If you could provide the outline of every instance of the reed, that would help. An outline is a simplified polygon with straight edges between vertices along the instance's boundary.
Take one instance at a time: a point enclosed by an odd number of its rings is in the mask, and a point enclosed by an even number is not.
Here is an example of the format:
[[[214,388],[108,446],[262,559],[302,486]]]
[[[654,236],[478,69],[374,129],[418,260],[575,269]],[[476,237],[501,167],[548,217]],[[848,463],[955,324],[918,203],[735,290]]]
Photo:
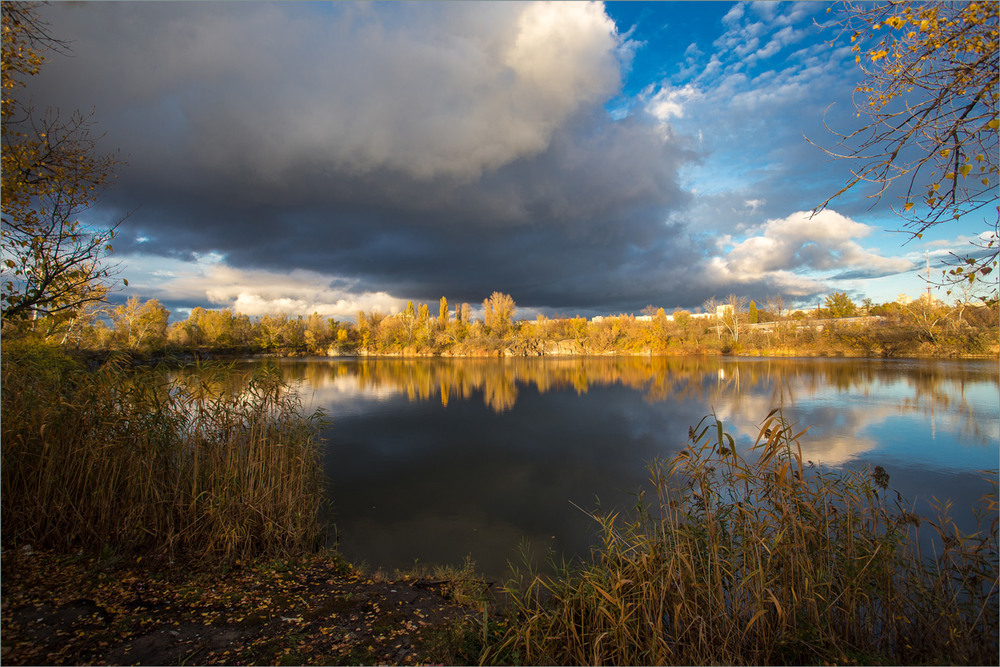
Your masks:
[[[998,576],[996,480],[993,493],[982,500],[982,531],[962,535],[944,512],[931,519],[911,515],[902,499],[888,488],[888,476],[883,469],[829,472],[803,464],[798,434],[774,411],[765,419],[755,446],[744,454],[716,418],[708,418],[691,431],[689,445],[672,460],[651,465],[651,502],[643,494],[634,513],[596,515],[602,540],[588,560],[550,576],[518,573],[506,586],[516,618],[504,636],[486,645],[481,658],[484,663],[515,661],[524,664],[997,664],[998,652]],[[930,530],[940,548],[933,554],[920,554],[919,530]]]
[[[315,547],[321,538],[322,475],[318,434],[320,414],[306,414],[297,396],[283,384],[277,371],[262,369],[248,378],[244,387],[234,387],[206,369],[179,381],[161,370],[140,370],[113,358],[97,371],[84,370],[56,350],[28,342],[4,343],[2,373],[2,497],[4,542],[62,549],[84,549],[180,557],[232,559],[267,553],[284,553]]]

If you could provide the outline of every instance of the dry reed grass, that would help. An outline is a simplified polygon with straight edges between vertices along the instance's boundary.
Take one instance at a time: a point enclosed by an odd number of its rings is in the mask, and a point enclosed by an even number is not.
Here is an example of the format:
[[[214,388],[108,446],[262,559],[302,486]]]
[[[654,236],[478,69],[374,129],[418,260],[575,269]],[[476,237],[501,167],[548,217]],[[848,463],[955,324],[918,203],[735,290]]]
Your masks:
[[[265,553],[282,553],[314,547],[321,538],[322,475],[318,436],[319,414],[306,415],[296,395],[283,384],[278,373],[266,370],[253,374],[240,389],[224,382],[222,374],[203,371],[184,380],[170,380],[164,371],[135,369],[113,359],[96,371],[83,370],[57,350],[28,342],[4,342],[2,375],[2,464],[3,539],[6,545],[27,543],[57,549],[111,550],[116,553],[150,553],[178,557],[212,557],[227,560]]]
[[[944,514],[930,521],[910,514],[899,496],[888,489],[885,470],[824,472],[803,464],[799,438],[776,410],[766,417],[754,448],[744,455],[714,417],[690,431],[690,445],[670,462],[651,465],[653,503],[641,499],[634,515],[597,515],[603,540],[588,562],[546,577],[517,571],[507,587],[516,616],[505,635],[484,647],[483,663],[560,664],[901,664],[929,663],[998,664],[998,584],[996,480],[993,493],[982,500],[981,532],[964,536]],[[922,558],[917,545],[919,527],[934,531],[941,554]]]

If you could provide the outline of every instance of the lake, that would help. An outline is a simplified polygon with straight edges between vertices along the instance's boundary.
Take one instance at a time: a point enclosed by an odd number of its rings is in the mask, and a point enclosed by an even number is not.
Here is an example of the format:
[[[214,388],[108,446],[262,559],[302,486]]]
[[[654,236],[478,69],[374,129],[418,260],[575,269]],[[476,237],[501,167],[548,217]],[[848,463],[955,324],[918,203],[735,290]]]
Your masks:
[[[549,551],[567,557],[586,553],[594,537],[594,522],[582,510],[629,509],[647,478],[646,466],[652,459],[671,457],[685,445],[688,429],[713,410],[743,447],[751,446],[768,411],[780,406],[787,420],[810,430],[801,440],[804,458],[826,468],[882,465],[890,475],[890,485],[925,513],[933,499],[953,503],[955,520],[967,531],[975,526],[970,506],[992,488],[980,471],[997,471],[1000,454],[1000,375],[996,361],[622,357],[552,357],[525,359],[284,359],[252,362],[278,364],[286,380],[296,383],[307,407],[324,409],[329,419],[325,460],[340,551],[350,560],[390,571],[419,564],[461,564],[468,555],[488,578],[502,579],[509,561],[518,562],[520,544],[529,545],[536,557]]]

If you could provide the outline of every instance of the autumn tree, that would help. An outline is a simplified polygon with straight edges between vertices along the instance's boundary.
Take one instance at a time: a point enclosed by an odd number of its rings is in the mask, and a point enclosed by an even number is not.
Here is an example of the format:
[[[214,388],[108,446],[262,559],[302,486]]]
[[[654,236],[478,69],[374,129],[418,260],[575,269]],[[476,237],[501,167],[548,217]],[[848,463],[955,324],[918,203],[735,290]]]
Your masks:
[[[237,343],[236,328],[236,321],[231,310],[227,309],[202,311],[198,323],[201,330],[203,344],[219,347],[227,347]]]
[[[827,296],[825,300],[825,308],[833,318],[853,317],[856,314],[857,306],[845,292],[836,292]]]
[[[317,312],[313,312],[306,321],[304,331],[304,337],[305,343],[311,352],[318,352],[323,350],[329,343],[332,337],[333,321],[323,317]]]
[[[366,314],[364,311],[359,311],[357,318],[357,327],[359,334],[359,346],[366,352],[371,352],[373,343],[380,324],[384,316],[376,310]]]
[[[972,215],[987,228],[967,257],[956,257],[948,279],[959,280],[987,276],[997,265],[1000,212],[998,205],[998,86],[998,16],[1000,5],[996,2],[919,2],[891,0],[885,3],[847,3],[841,35],[850,37],[857,60],[867,78],[856,88],[854,103],[863,126],[847,134],[838,133],[840,145],[827,153],[856,163],[845,185],[816,209],[823,209],[836,197],[864,183],[874,183],[876,190],[871,196],[877,201],[898,181],[906,191],[895,211],[904,219],[904,228],[918,238],[930,227]]]
[[[149,351],[161,348],[166,341],[169,312],[156,298],[141,303],[139,297],[133,295],[122,305],[115,307],[111,313],[113,335],[117,345],[131,351]]]
[[[745,323],[747,319],[747,298],[731,294],[722,303],[713,297],[706,301],[703,305],[705,312],[714,314],[719,325],[715,328],[720,339],[723,327],[729,332],[734,342],[738,342]]]
[[[431,321],[429,308],[428,304],[420,303],[417,310],[416,331],[416,343],[420,346],[428,345],[431,339]]]
[[[273,315],[265,315],[260,317],[257,327],[257,344],[266,350],[282,348],[298,348],[305,345],[305,325],[300,315],[294,319],[284,312]]]
[[[447,299],[443,296],[442,296],[439,303],[439,309],[438,324],[441,329],[445,329],[449,323],[450,315]]]
[[[516,311],[516,306],[512,296],[499,292],[493,292],[491,296],[484,300],[483,304],[484,314],[484,324],[487,330],[502,337],[511,329],[513,316]]]
[[[721,320],[728,330],[733,338],[734,342],[738,342],[744,325],[748,317],[747,313],[748,301],[746,297],[738,296],[734,294],[730,294],[727,298],[724,307]]]
[[[115,154],[98,155],[90,116],[77,111],[65,117],[52,108],[38,114],[23,98],[27,79],[38,72],[46,50],[62,50],[62,44],[49,36],[32,3],[6,2],[2,4],[2,167],[2,211],[0,227],[2,242],[2,264],[0,268],[0,302],[4,318],[17,319],[72,311],[89,302],[102,300],[105,294],[104,285],[118,270],[105,261],[117,225],[104,229],[93,228],[77,218],[94,205],[112,179],[119,162]]]
[[[213,325],[215,319],[211,312],[199,306],[191,309],[185,321],[175,323],[169,328],[168,339],[171,344],[183,347],[197,347],[217,344],[218,340]]]

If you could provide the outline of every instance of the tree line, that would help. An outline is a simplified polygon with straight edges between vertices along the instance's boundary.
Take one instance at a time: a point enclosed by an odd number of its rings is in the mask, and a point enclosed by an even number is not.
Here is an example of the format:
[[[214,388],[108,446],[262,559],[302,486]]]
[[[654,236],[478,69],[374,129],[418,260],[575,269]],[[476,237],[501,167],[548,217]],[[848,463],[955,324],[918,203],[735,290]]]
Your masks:
[[[29,320],[5,322],[4,336],[25,335],[81,350],[126,352],[141,356],[198,353],[305,355],[475,356],[530,356],[583,354],[732,354],[763,355],[822,354],[856,356],[957,355],[997,354],[998,303],[957,299],[951,306],[926,295],[914,301],[876,304],[868,299],[858,305],[843,291],[829,295],[822,306],[809,311],[787,309],[781,297],[770,297],[760,303],[737,296],[705,301],[702,314],[647,306],[640,315],[628,314],[595,318],[538,316],[530,320],[515,320],[517,306],[512,296],[496,291],[481,303],[481,317],[473,317],[468,302],[452,308],[443,296],[433,317],[428,304],[411,302],[399,313],[385,314],[375,310],[358,312],[356,322],[342,321],[315,313],[305,317],[280,314],[253,317],[226,309],[193,308],[186,319],[169,322],[170,312],[157,300],[132,297],[124,304],[112,307],[90,306],[74,314],[60,313]]]

